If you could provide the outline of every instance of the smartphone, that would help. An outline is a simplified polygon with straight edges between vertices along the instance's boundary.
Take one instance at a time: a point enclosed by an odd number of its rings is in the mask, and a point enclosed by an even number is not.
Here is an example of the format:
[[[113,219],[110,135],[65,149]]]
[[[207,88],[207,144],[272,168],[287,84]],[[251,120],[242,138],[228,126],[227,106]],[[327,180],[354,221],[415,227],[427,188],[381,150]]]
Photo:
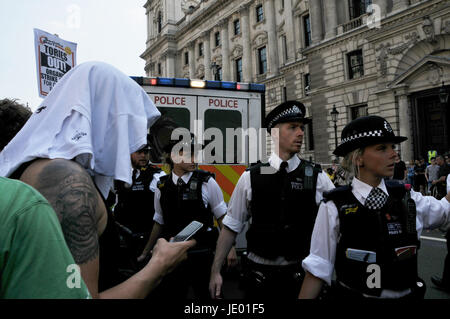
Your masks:
[[[169,241],[172,242],[180,242],[189,240],[195,233],[203,227],[203,224],[197,221],[193,221],[188,225],[174,237]]]

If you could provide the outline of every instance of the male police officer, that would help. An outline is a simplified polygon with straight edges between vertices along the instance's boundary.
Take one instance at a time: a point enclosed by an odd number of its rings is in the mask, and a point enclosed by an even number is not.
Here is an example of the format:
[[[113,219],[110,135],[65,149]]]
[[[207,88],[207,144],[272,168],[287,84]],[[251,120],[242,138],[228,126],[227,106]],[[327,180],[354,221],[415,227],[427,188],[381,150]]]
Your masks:
[[[197,244],[195,250],[188,252],[188,260],[175,272],[164,279],[154,297],[159,298],[169,297],[174,298],[186,298],[190,286],[192,287],[197,298],[205,299],[209,298],[208,287],[210,266],[212,262],[214,249],[217,241],[218,233],[214,226],[213,216],[217,219],[219,226],[222,227],[222,220],[226,212],[226,207],[221,190],[211,173],[198,169],[195,160],[196,145],[192,135],[189,144],[182,141],[179,145],[183,146],[177,153],[174,149],[166,159],[172,170],[171,174],[161,177],[158,187],[155,193],[155,223],[149,240],[140,259],[144,258],[149,252],[158,237],[162,236],[168,240],[179,232],[193,220],[201,222],[204,226],[196,235]]]
[[[224,259],[239,232],[243,229],[245,221],[251,216],[251,222],[247,234],[248,270],[245,275],[246,285],[246,297],[275,298],[295,298],[300,290],[302,277],[301,260],[308,254],[311,236],[318,205],[322,199],[322,193],[335,188],[330,179],[322,170],[319,165],[300,159],[297,155],[301,148],[304,132],[304,125],[311,121],[305,118],[305,106],[297,101],[287,101],[278,106],[266,116],[266,127],[278,147],[271,155],[267,164],[258,164],[248,169],[240,178],[232,195],[227,213],[223,221],[224,226],[221,231],[211,272],[210,285],[211,298],[219,298],[223,280],[220,271]]]
[[[147,144],[138,151],[131,154],[131,161],[133,170],[132,177],[132,186],[120,181],[116,182],[116,189],[118,200],[114,212],[117,221],[121,226],[128,247],[133,258],[137,258],[142,251],[149,238],[151,230],[153,226],[154,206],[154,194],[160,177],[167,174],[159,168],[149,163],[149,156],[150,146]]]

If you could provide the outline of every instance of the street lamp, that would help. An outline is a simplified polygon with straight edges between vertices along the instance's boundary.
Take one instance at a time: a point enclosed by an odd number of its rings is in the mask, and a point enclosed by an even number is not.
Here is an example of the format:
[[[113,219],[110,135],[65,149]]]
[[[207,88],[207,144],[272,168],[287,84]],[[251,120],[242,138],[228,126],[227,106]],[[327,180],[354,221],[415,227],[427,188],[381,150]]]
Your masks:
[[[444,82],[442,82],[442,86],[439,91],[439,96],[440,102],[442,105],[446,105],[448,101],[449,95],[449,94],[445,88],[444,86]]]
[[[334,123],[335,142],[335,147],[336,149],[338,145],[337,132],[337,122],[339,113],[336,108],[334,104],[333,107],[333,108],[330,114]]]
[[[215,61],[211,63],[211,66],[210,66],[213,71],[214,79],[216,81],[218,81],[218,72],[219,66]]]

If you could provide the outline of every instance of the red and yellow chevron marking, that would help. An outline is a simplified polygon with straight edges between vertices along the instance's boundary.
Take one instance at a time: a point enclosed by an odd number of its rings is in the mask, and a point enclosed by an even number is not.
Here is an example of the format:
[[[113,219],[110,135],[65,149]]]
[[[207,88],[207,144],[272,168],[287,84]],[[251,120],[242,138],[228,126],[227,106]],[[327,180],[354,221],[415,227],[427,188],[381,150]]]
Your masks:
[[[246,165],[225,165],[218,164],[216,165],[199,165],[199,168],[203,170],[209,171],[215,174],[217,183],[218,183],[222,190],[225,202],[228,203],[231,197],[233,191],[240,177],[247,167]]]

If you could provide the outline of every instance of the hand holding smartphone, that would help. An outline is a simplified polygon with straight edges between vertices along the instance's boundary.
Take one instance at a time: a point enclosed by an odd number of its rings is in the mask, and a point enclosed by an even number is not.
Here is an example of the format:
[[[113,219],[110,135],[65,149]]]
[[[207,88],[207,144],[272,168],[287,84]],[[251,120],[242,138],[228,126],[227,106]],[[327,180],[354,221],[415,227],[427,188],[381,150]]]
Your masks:
[[[195,233],[203,227],[203,224],[197,221],[193,221],[188,225],[174,237],[169,241],[172,242],[181,242],[189,240]]]

